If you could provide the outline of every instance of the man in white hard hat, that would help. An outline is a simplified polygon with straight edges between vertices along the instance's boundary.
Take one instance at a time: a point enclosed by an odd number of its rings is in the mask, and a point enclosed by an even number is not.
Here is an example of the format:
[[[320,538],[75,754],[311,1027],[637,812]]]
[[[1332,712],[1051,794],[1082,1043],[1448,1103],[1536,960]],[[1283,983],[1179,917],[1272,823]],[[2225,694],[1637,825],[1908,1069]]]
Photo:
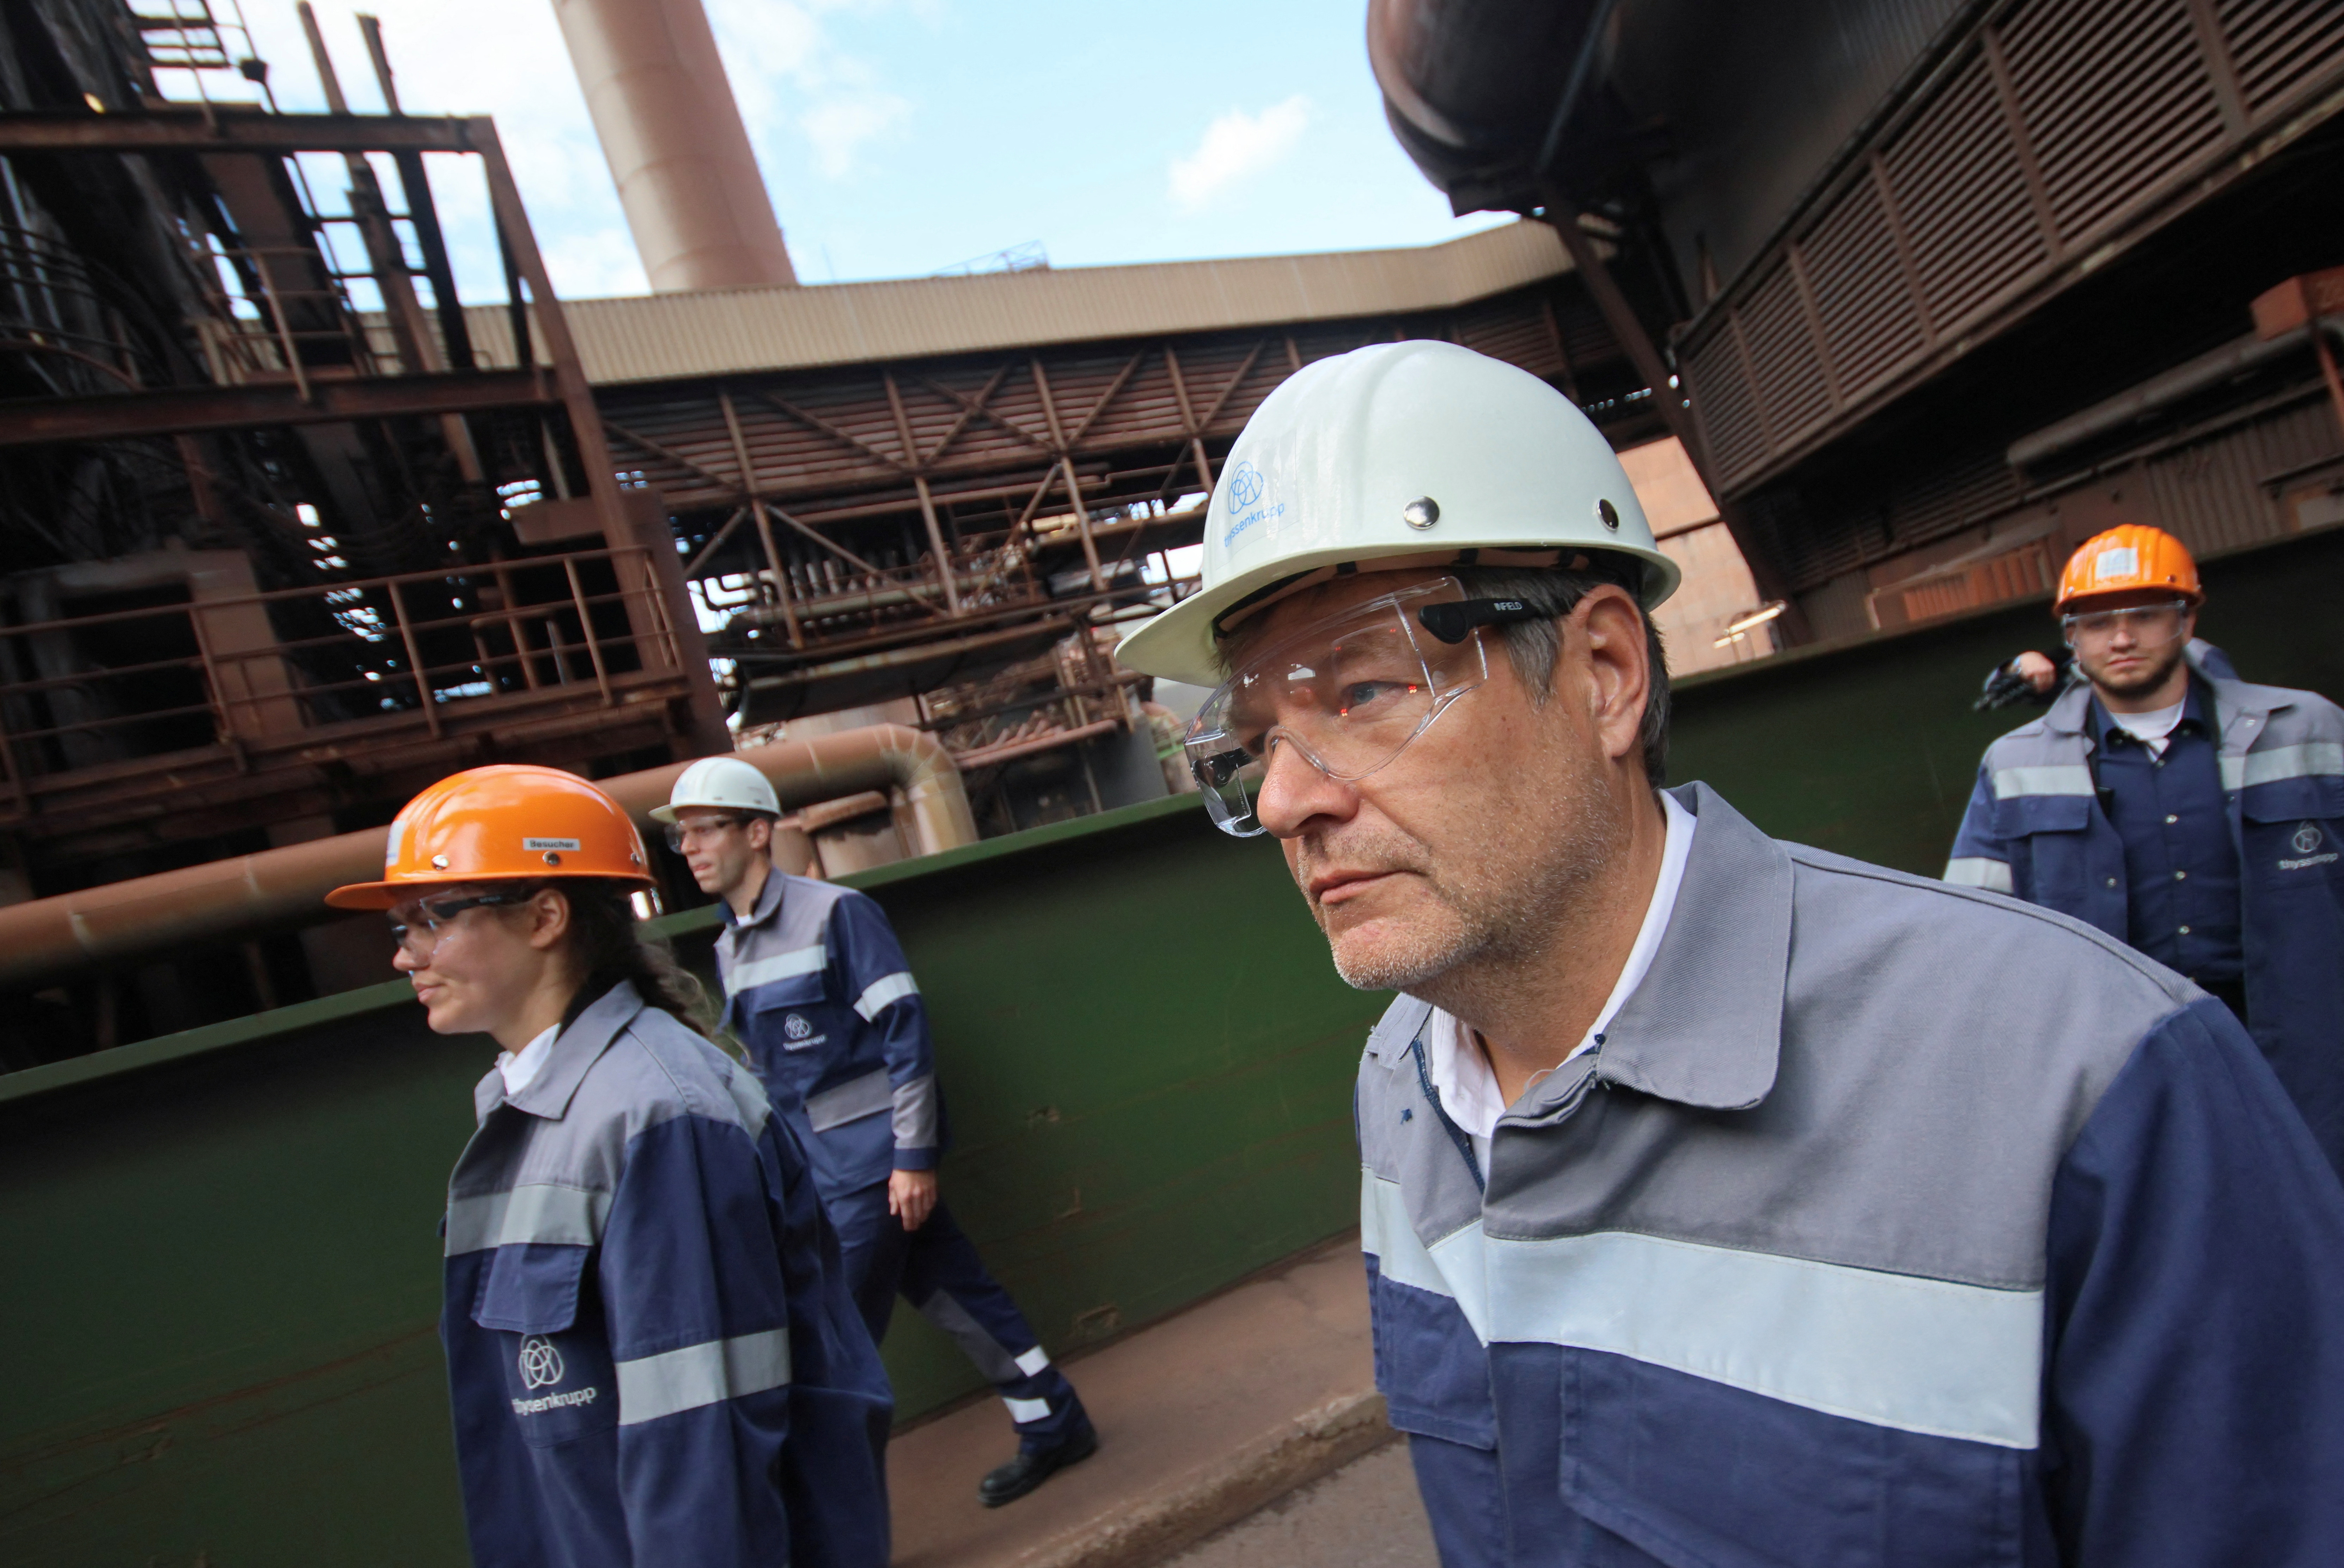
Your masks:
[[[1702,784],[1665,791],[1667,676],[1648,612],[1676,582],[1607,443],[1565,400],[1528,373],[1444,343],[1378,345],[1305,367],[1264,401],[1232,451],[1208,511],[1201,588],[1127,640],[1119,657],[1145,673],[1215,687],[1185,742],[1214,821],[1230,833],[1274,835],[1346,980],[1402,992],[1369,1039],[1355,1089],[1378,1381],[1411,1454],[1445,1563],[1479,1564],[2334,1564],[2344,1552],[2344,1195],[2257,1049],[2221,1004],[2103,935],[2053,913],[1769,839]]]
[[[811,1155],[814,1181],[840,1239],[845,1277],[874,1342],[884,1340],[899,1293],[954,1340],[995,1386],[1016,1426],[1020,1452],[980,1481],[980,1499],[990,1508],[1015,1500],[1096,1451],[1096,1436],[1076,1394],[939,1197],[937,1170],[945,1147],[944,1118],[924,1005],[891,925],[876,902],[853,889],[779,872],[771,861],[772,832],[781,806],[768,778],[737,756],[695,761],[676,780],[668,804],[652,809],[702,891],[718,896],[724,926],[714,949],[726,992],[725,1024],[744,1045],[774,1107],[793,1120]]]

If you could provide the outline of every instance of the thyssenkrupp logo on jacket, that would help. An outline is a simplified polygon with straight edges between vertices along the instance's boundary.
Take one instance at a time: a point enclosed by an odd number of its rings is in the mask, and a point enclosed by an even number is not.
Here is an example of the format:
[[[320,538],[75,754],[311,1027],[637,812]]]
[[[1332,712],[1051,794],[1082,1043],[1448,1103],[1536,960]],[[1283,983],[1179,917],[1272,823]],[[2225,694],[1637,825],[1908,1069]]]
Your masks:
[[[524,1336],[520,1346],[518,1366],[525,1388],[530,1390],[556,1385],[562,1381],[565,1369],[558,1349],[541,1335]]]

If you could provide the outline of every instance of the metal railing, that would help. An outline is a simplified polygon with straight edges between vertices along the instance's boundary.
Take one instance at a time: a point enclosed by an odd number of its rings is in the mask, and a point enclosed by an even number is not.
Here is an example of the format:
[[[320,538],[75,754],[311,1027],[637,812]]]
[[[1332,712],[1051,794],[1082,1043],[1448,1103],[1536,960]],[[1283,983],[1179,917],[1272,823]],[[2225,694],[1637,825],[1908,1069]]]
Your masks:
[[[330,726],[422,723],[435,739],[445,731],[447,709],[535,699],[591,686],[602,706],[618,703],[618,683],[638,672],[682,672],[682,651],[647,549],[625,546],[240,594],[0,626],[0,676],[52,667],[55,673],[0,682],[0,765],[21,810],[30,781],[98,766],[120,768],[165,752],[183,754],[208,720],[209,744],[236,752]],[[117,664],[90,658],[93,638],[135,656]]]

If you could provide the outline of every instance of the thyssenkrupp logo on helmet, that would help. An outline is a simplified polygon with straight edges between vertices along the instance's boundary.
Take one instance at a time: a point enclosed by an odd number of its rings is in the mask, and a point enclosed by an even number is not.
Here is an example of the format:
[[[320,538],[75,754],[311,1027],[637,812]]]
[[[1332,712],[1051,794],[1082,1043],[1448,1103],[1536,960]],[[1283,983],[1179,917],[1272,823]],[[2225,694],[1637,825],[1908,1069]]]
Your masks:
[[[1241,461],[1228,478],[1228,505],[1231,511],[1238,511],[1251,506],[1260,499],[1266,482],[1258,470],[1249,462]]]
[[[562,1381],[565,1370],[558,1349],[542,1336],[530,1335],[523,1337],[519,1351],[518,1366],[525,1389],[531,1390],[557,1385]]]

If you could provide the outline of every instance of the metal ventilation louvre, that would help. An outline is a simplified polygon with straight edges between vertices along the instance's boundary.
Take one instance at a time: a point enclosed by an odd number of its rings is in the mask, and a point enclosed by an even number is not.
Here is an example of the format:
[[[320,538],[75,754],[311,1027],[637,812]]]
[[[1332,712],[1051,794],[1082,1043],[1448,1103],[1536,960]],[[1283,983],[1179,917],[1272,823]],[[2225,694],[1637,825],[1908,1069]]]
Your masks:
[[[1848,423],[1864,418],[1936,355],[1995,334],[2036,301],[2035,292],[2080,277],[2079,258],[2139,224],[2162,221],[2256,166],[2247,153],[2314,96],[2344,79],[2344,0],[2009,0],[1982,6],[1902,104],[1884,105],[1870,144],[1853,147],[1803,213],[1692,329],[1680,351],[1723,491],[1742,495]]]
[[[1836,368],[1842,399],[1860,398],[1872,384],[1925,345],[1926,335],[1895,241],[1878,180],[1863,180],[1852,186],[1798,249],[1801,265],[1813,288],[1815,309],[1830,356]]]
[[[1787,259],[1778,259],[1772,272],[1758,284],[1736,315],[1747,343],[1770,444],[1777,449],[1798,439],[1833,411],[1834,400],[1824,361],[1812,333],[1794,275]]]
[[[2333,65],[2337,56],[2344,54],[2344,6],[2334,0],[2219,0],[2215,8],[2220,26],[2228,42],[2242,96],[2249,113],[2258,116],[2279,106]]]
[[[1909,238],[1927,317],[1940,335],[1956,328],[2005,286],[2048,258],[2048,247],[2032,214],[2025,171],[1996,92],[1979,55],[1973,52],[1946,87],[1882,152],[1882,167]]]
[[[2103,219],[2162,185],[2177,168],[2222,140],[2224,121],[2198,36],[2183,0],[2033,0],[1997,29],[2031,150],[2040,167],[2055,230],[2063,245],[2072,247]]]
[[[1744,368],[1739,344],[1730,320],[1682,360],[1682,369],[1704,436],[1704,442],[1723,484],[1731,485],[1741,476],[1755,470],[1766,458],[1768,447]]]

